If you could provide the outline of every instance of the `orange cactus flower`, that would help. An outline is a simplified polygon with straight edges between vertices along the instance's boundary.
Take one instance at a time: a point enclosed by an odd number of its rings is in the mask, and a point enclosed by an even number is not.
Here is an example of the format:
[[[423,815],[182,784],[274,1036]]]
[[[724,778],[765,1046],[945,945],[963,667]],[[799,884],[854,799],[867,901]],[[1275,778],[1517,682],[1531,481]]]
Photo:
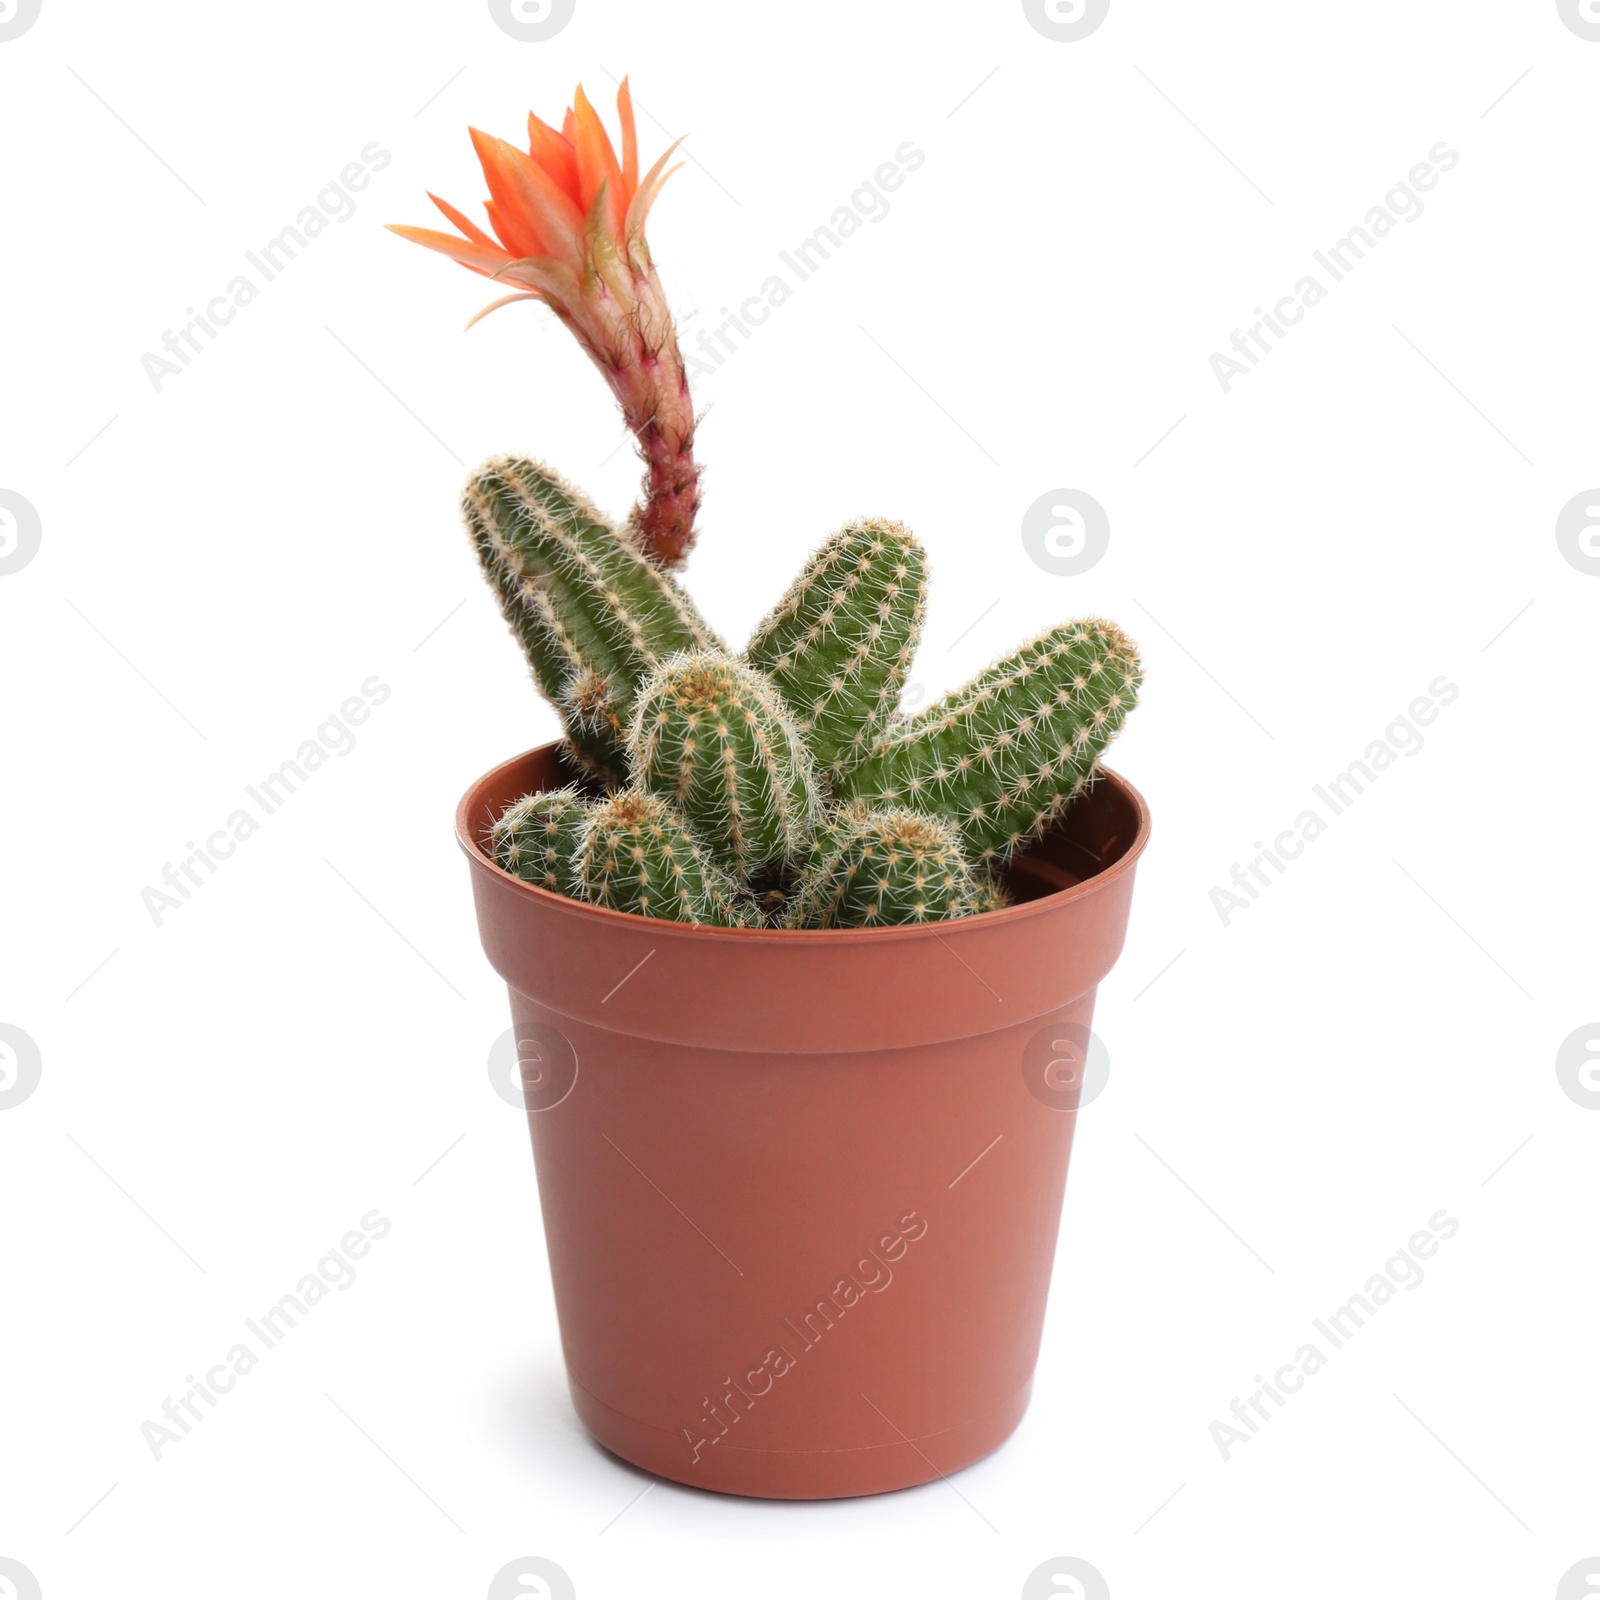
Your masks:
[[[645,223],[655,198],[675,167],[667,167],[674,145],[640,178],[633,103],[626,78],[617,92],[621,157],[580,85],[559,132],[529,112],[527,151],[475,129],[469,131],[492,197],[484,204],[493,237],[436,194],[428,196],[461,235],[391,224],[394,233],[447,255],[472,271],[515,287],[471,320],[517,300],[542,300],[569,327],[605,377],[637,439],[647,470],[641,498],[630,519],[631,534],[643,552],[660,567],[681,566],[694,539],[700,478],[693,457],[694,414],[674,325],[645,240]]]

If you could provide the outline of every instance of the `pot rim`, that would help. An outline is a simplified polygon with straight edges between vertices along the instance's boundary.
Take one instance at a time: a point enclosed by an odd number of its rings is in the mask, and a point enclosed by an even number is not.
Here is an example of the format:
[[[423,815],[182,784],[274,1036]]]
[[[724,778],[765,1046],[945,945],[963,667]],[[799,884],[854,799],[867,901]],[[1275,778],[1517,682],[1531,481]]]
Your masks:
[[[473,822],[468,813],[477,793],[506,770],[560,745],[558,740],[520,753],[482,774],[464,792],[455,811],[455,830],[458,843],[471,863],[488,869],[513,892],[571,917],[614,921],[623,926],[647,926],[663,935],[727,940],[842,945],[926,936],[981,925],[986,927],[1048,915],[1071,900],[1088,897],[1133,870],[1149,841],[1152,815],[1143,796],[1132,783],[1110,768],[1100,767],[1093,782],[1108,781],[1131,802],[1138,820],[1134,836],[1116,862],[1078,883],[1013,906],[954,919],[870,928],[815,929],[737,928],[677,922],[597,906],[556,893],[517,877],[496,864],[478,836],[483,826]]]

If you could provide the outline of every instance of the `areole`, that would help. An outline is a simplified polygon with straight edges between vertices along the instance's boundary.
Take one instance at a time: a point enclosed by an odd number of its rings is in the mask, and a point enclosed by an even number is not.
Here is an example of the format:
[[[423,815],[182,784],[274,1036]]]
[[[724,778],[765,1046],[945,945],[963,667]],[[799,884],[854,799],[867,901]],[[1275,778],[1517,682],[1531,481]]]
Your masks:
[[[529,1120],[564,1351],[575,1407],[592,1434],[610,1450],[662,1476],[724,1492],[789,1499],[860,1495],[919,1483],[969,1464],[1004,1441],[1024,1413],[1038,1352],[1076,1111],[1076,1089],[1033,1085],[1039,1034],[1087,1030],[1097,987],[1122,949],[1136,863],[1149,837],[1149,812],[1133,787],[1107,772],[1009,872],[1017,905],[953,921],[865,930],[699,928],[593,907],[509,876],[483,849],[485,828],[516,797],[572,780],[554,745],[496,767],[467,791],[456,813],[486,953],[509,987],[517,1035],[571,1051],[576,1082]]]

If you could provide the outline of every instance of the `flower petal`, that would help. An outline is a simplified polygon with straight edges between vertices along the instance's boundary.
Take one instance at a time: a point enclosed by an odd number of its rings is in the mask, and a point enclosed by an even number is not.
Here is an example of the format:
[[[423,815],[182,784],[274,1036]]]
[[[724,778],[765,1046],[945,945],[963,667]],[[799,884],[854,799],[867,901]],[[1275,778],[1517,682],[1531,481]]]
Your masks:
[[[473,316],[464,327],[463,332],[469,329],[493,311],[511,303],[528,300],[541,300],[545,297],[536,291],[526,291],[502,297],[482,309]]]
[[[505,252],[496,247],[480,245],[442,232],[405,225],[389,224],[387,228],[402,237],[449,256],[474,271],[493,277],[505,270],[511,259]]]
[[[614,149],[599,117],[585,95],[580,84],[576,91],[573,108],[575,123],[574,143],[578,165],[579,178],[585,209],[591,208],[603,185],[607,188],[606,214],[614,238],[620,243],[627,208],[621,194],[622,174]]]
[[[665,182],[683,163],[667,169],[666,164],[682,142],[680,137],[665,151],[642,180],[629,206],[625,220],[625,237],[630,240],[642,233],[650,210],[658,193]]]
[[[517,254],[526,255],[553,254],[575,266],[580,258],[583,214],[557,183],[529,155],[504,141],[473,131],[473,138],[501,221],[515,233]]]
[[[495,241],[462,213],[435,194],[428,192],[428,196],[436,206],[469,240],[489,248],[496,248]]]
[[[542,167],[575,204],[582,206],[576,155],[570,140],[546,124],[530,110],[528,123],[530,154],[535,163]]]
[[[525,235],[508,223],[493,200],[484,202],[484,208],[495,234],[509,255],[516,256],[522,250],[527,248],[529,242]]]
[[[628,79],[625,75],[618,89],[617,104],[622,136],[622,172],[623,184],[622,197],[624,210],[638,188],[638,157],[635,121]]]
[[[493,227],[507,251],[514,255],[542,253],[544,247],[535,220],[527,214],[522,201],[521,188],[509,174],[509,165],[499,148],[504,142],[473,127],[468,131],[494,201],[486,207]]]

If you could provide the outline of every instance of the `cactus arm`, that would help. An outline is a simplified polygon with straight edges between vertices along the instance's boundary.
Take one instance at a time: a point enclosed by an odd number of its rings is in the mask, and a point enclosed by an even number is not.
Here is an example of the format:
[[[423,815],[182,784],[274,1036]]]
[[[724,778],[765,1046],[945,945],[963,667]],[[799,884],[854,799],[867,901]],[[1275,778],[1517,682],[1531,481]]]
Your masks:
[[[1001,879],[994,872],[986,872],[978,875],[976,895],[971,908],[972,915],[1005,909],[1016,903],[1014,897]]]
[[[582,833],[591,808],[577,790],[570,787],[530,794],[514,802],[493,824],[490,831],[490,854],[497,864],[518,877],[557,893],[570,894],[572,871]]]
[[[484,562],[485,570],[500,599],[502,613],[522,647],[537,687],[561,714],[568,743],[580,766],[608,783],[620,782],[627,771],[620,721],[610,710],[610,691],[606,681],[590,667],[546,589],[533,580],[519,583],[505,567]],[[591,682],[588,705],[574,706],[574,686]]]
[[[980,885],[962,851],[957,828],[945,820],[901,807],[878,810],[855,807],[840,813],[830,829],[831,846],[820,852],[805,872],[788,914],[787,925],[796,928],[868,927],[926,922],[964,916],[978,908]]]
[[[641,785],[677,806],[717,864],[746,878],[766,864],[796,859],[809,836],[816,805],[816,784],[811,759],[779,695],[763,674],[719,651],[697,650],[672,657],[640,690],[628,739],[630,770]]]
[[[682,818],[667,801],[634,787],[618,792],[594,808],[584,822],[573,861],[570,894],[597,906],[674,921],[721,926],[740,924],[747,914],[737,900],[736,885],[707,858]]]
[[[591,768],[614,780],[625,770],[622,733],[636,687],[660,660],[680,650],[717,645],[716,636],[675,581],[645,560],[628,537],[611,528],[585,499],[553,473],[524,458],[500,458],[487,463],[470,481],[463,497],[464,516],[481,563],[528,658],[540,690],[564,713],[572,745]],[[569,698],[575,680],[581,680],[582,692]]]
[[[885,731],[919,641],[926,605],[926,564],[922,549],[909,530],[891,520],[867,519],[847,524],[814,554],[777,607],[758,626],[745,652],[749,663],[770,675],[793,714],[821,772],[836,778],[865,758]]]
[[[878,805],[904,805],[949,818],[959,827],[969,856],[989,867],[1003,862],[1038,833],[1091,781],[1097,760],[1136,702],[1142,674],[1135,646],[1112,623],[1087,618],[1048,632],[987,670],[961,690],[892,731],[869,759],[844,776],[842,794]]]

